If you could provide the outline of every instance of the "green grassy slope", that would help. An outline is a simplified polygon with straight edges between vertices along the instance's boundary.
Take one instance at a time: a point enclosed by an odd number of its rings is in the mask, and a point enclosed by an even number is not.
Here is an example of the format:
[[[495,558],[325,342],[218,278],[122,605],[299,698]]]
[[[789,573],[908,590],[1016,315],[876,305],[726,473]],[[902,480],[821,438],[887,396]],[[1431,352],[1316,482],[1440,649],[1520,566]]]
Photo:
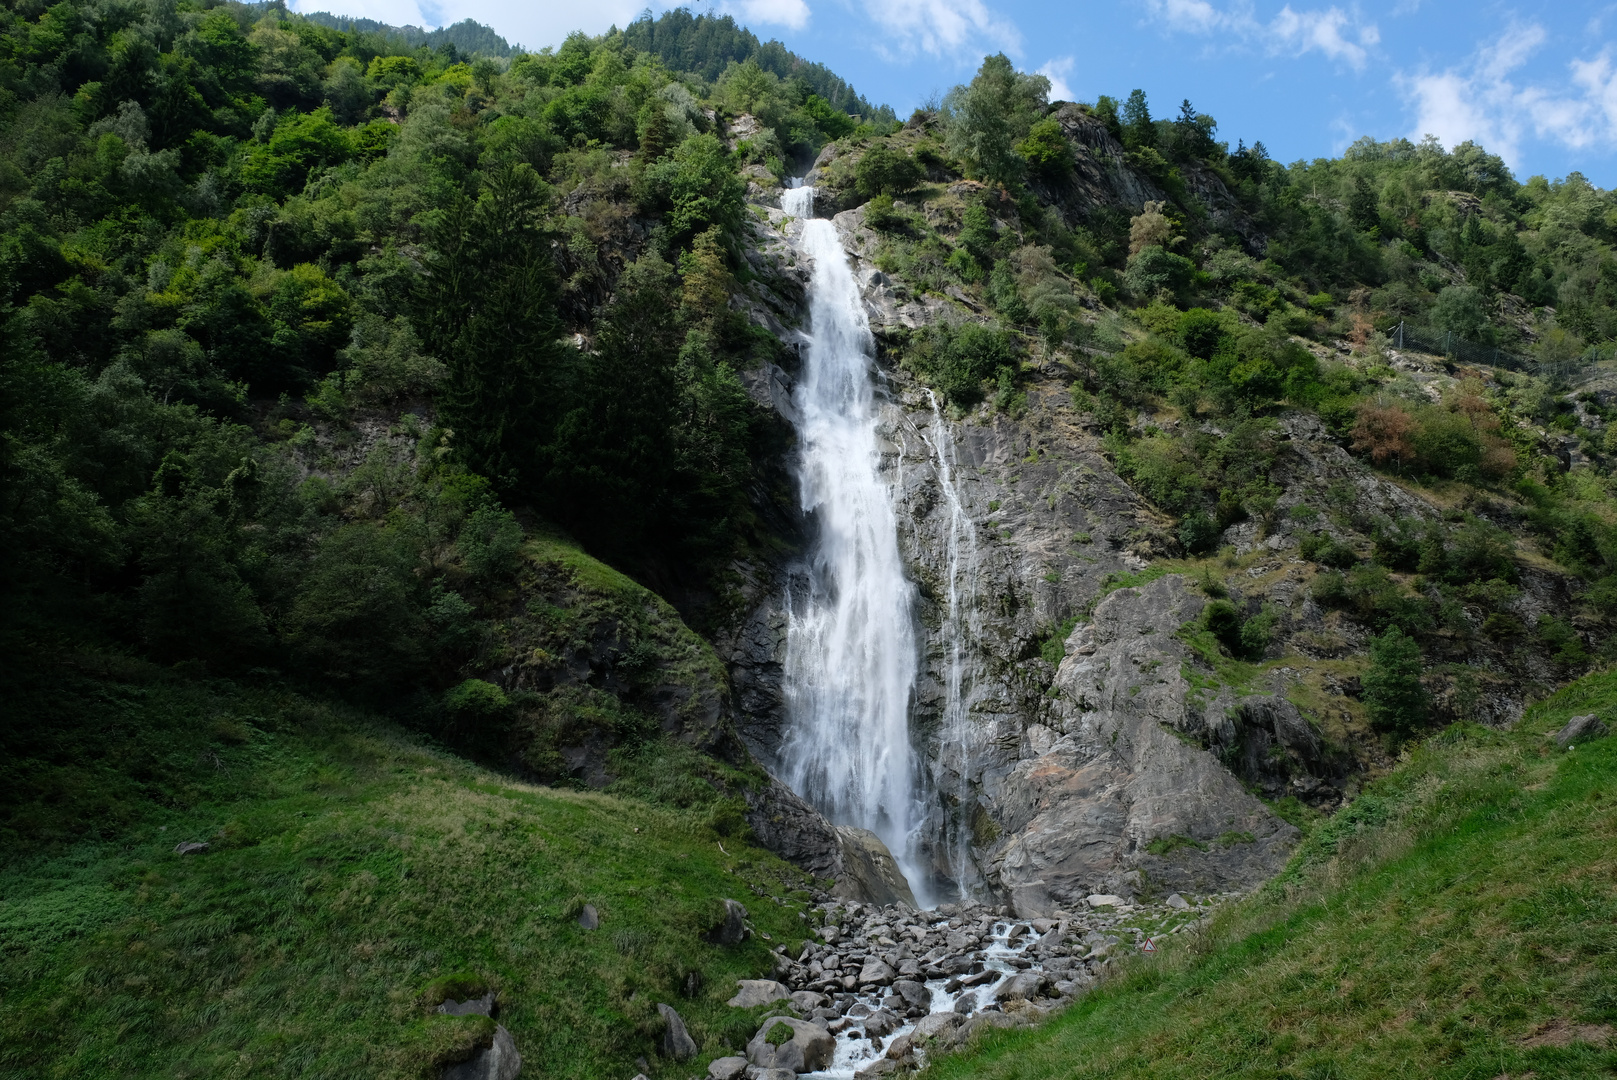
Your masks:
[[[631,798],[527,786],[478,769],[365,716],[288,691],[192,680],[138,664],[111,671],[51,671],[11,685],[17,716],[78,711],[81,745],[44,780],[35,801],[16,800],[0,859],[0,1077],[422,1077],[485,1034],[485,1021],[433,1016],[422,999],[433,981],[461,975],[500,989],[506,1023],[535,1076],[632,1076],[638,1054],[655,1062],[658,1000],[675,1005],[708,1055],[741,1045],[753,1031],[754,1015],[724,1006],[736,979],[768,973],[770,943],[756,938],[727,949],[704,941],[727,896],[741,900],[775,944],[798,945],[801,874],[770,856],[712,832],[704,816]],[[601,929],[584,932],[574,917],[585,902],[600,909]],[[207,840],[207,853],[181,857],[172,850],[182,840]]]
[[[972,1052],[937,1061],[926,1075],[937,1080],[1031,1080],[1099,1077],[1180,1078],[1238,1077],[1349,1080],[1397,1077],[1490,1078],[1612,1077],[1617,1065],[1617,736],[1559,753],[1545,735],[1576,714],[1617,708],[1617,672],[1590,676],[1534,707],[1511,734],[1456,728],[1413,755],[1342,814],[1317,828],[1286,875],[1260,896],[1228,912],[1200,940],[1176,941],[1155,958],[1138,957],[1114,980],[1042,1029],[997,1034]]]

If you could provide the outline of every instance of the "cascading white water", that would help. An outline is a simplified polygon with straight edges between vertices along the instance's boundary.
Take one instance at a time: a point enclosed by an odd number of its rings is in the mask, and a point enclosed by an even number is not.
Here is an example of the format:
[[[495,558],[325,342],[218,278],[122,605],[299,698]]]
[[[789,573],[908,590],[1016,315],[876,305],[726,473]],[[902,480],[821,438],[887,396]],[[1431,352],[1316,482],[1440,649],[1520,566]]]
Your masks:
[[[950,429],[934,395],[929,392],[933,414],[929,438],[933,448],[939,485],[944,497],[947,608],[940,629],[944,665],[943,676],[945,696],[940,738],[940,767],[954,773],[955,814],[953,822],[944,822],[942,848],[961,899],[969,899],[973,872],[970,858],[973,796],[970,785],[975,734],[969,716],[969,655],[972,644],[982,637],[977,593],[978,555],[974,525],[967,514],[954,475],[956,453]]]
[[[795,397],[800,453],[798,468],[802,508],[813,517],[817,533],[805,587],[789,591],[785,675],[788,727],[780,752],[785,781],[836,823],[871,829],[888,845],[922,904],[929,876],[920,871],[917,765],[909,734],[908,713],[918,668],[914,588],[904,575],[890,484],[882,477],[878,403],[873,382],[873,344],[860,295],[833,224],[812,218],[813,188],[797,186],[783,193],[783,210],[803,220],[800,246],[813,265],[809,291],[811,337]]]

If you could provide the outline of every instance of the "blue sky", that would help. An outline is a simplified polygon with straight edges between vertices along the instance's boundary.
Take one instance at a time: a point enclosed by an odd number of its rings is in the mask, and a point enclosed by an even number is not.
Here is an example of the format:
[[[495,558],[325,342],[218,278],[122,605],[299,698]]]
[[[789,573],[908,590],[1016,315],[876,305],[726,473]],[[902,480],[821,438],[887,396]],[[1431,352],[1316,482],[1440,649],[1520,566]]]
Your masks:
[[[889,103],[903,116],[929,95],[969,78],[986,53],[1004,50],[1021,68],[1049,74],[1058,96],[1090,101],[1103,92],[1121,97],[1137,86],[1146,90],[1155,115],[1176,115],[1182,98],[1218,119],[1220,138],[1262,142],[1281,161],[1337,154],[1355,138],[1435,135],[1448,147],[1471,138],[1504,157],[1521,180],[1538,173],[1557,178],[1577,169],[1602,188],[1617,184],[1617,3],[1466,3],[1455,0],[1394,0],[1341,4],[1301,0],[1118,0],[1109,4],[1030,0],[703,0],[693,11],[729,12],[765,40],[775,36],[800,55],[829,65],[872,101]],[[327,10],[428,27],[472,17],[529,48],[558,44],[572,28],[594,33],[631,21],[647,0],[293,0],[296,10]]]

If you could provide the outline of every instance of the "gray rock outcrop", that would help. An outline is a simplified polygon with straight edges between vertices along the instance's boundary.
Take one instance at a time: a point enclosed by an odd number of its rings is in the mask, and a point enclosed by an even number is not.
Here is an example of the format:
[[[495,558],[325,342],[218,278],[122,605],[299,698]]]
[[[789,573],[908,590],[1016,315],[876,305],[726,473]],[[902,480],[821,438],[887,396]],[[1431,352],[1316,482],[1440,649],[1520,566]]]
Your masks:
[[[445,1068],[441,1074],[441,1080],[517,1080],[521,1072],[522,1061],[510,1033],[502,1026],[496,1026],[491,1045],[480,1049],[473,1057],[466,1061]]]
[[[1607,735],[1608,729],[1595,713],[1571,718],[1568,722],[1554,737],[1557,746],[1564,750],[1577,744]]]
[[[1101,891],[1134,892],[1131,871],[1146,870],[1153,882],[1182,891],[1210,892],[1249,889],[1281,869],[1300,834],[1256,800],[1213,755],[1177,736],[1194,707],[1195,689],[1184,676],[1191,652],[1174,634],[1199,615],[1206,600],[1171,574],[1141,587],[1116,590],[1096,607],[1091,623],[1076,628],[1054,684],[1060,696],[1050,713],[1044,751],[1019,761],[1002,777],[985,778],[984,790],[1006,832],[988,854],[989,869],[1022,917],[1045,915]]]

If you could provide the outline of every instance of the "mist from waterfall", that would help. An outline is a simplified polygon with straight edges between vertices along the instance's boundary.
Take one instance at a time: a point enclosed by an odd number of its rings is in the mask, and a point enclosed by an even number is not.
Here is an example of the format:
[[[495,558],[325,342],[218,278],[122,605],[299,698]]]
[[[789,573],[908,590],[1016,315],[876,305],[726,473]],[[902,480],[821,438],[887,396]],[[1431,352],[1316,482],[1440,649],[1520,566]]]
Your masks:
[[[809,286],[810,340],[794,399],[800,445],[797,469],[802,507],[816,525],[815,544],[804,580],[788,590],[785,680],[788,728],[779,752],[785,781],[835,823],[870,829],[886,843],[922,904],[932,876],[921,869],[920,827],[924,817],[918,793],[918,765],[907,722],[918,669],[914,588],[904,575],[891,485],[882,476],[872,337],[845,251],[831,222],[812,218],[813,188],[796,186],[783,193],[783,210],[802,221],[800,248],[814,266]]]
[[[944,821],[942,844],[950,875],[958,887],[960,900],[970,899],[975,872],[971,859],[975,797],[970,785],[975,734],[969,716],[971,645],[981,637],[980,612],[977,595],[978,557],[975,528],[966,512],[955,478],[957,456],[949,426],[934,395],[929,390],[933,415],[928,438],[933,447],[945,521],[946,582],[943,599],[946,605],[939,635],[943,650],[944,705],[939,743],[939,776],[953,775],[951,795],[955,813]]]

